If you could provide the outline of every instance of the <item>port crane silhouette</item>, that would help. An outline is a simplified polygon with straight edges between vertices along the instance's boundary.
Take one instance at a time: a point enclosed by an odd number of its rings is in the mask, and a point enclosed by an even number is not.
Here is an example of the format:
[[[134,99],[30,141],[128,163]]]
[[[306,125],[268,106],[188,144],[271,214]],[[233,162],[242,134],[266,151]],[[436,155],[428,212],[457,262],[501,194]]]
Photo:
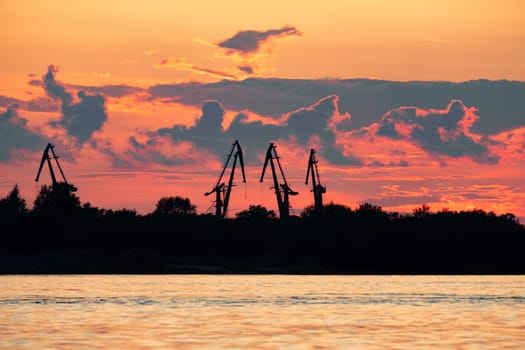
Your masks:
[[[272,174],[275,192],[279,210],[280,219],[285,219],[289,217],[289,195],[296,195],[299,193],[292,190],[289,186],[287,182],[276,151],[276,146],[271,142],[267,150],[265,161],[263,166],[262,173],[260,178],[260,182],[263,182],[263,180],[268,163],[270,163]],[[282,179],[282,183],[280,185],[278,180],[276,168],[274,162],[277,163]]]
[[[44,164],[47,163],[49,170],[52,182],[52,189],[59,189],[57,188],[65,189],[71,192],[76,192],[78,188],[68,183],[64,173],[62,169],[58,160],[58,157],[54,151],[54,146],[52,143],[48,143],[43,152],[42,157],[35,180],[38,183]],[[56,177],[53,167],[51,159],[54,159],[62,177],[63,181],[59,182]]]
[[[215,203],[215,213],[216,217],[225,218],[228,208],[231,190],[234,185],[233,182],[237,160],[238,159],[241,167],[243,182],[246,182],[242,149],[237,139],[232,145],[232,148],[227,158],[223,168],[216,185],[211,191],[205,193],[205,197],[215,192],[216,196]],[[232,157],[233,155],[233,160],[228,183],[221,182],[226,169]]]
[[[307,185],[310,177],[311,178],[312,190],[314,197],[314,207],[317,212],[323,208],[323,199],[322,197],[325,192],[326,194],[326,187],[321,185],[319,174],[317,166],[318,161],[316,157],[316,150],[312,148],[310,151],[305,183]]]

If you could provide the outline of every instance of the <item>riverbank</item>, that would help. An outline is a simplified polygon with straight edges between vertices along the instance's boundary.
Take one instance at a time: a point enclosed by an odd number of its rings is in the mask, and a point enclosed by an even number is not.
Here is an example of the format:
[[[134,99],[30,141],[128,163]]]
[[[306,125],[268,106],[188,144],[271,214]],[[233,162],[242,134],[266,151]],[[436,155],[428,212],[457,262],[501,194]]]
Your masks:
[[[519,261],[471,261],[454,259],[420,263],[414,261],[410,263],[407,259],[374,261],[368,260],[351,263],[335,263],[318,256],[293,254],[289,256],[268,255],[241,258],[237,257],[217,256],[198,257],[192,256],[172,256],[168,254],[155,252],[137,252],[71,251],[46,251],[31,253],[16,253],[2,254],[0,258],[0,274],[288,274],[299,275],[303,274],[322,275],[445,275],[525,275],[525,264]]]

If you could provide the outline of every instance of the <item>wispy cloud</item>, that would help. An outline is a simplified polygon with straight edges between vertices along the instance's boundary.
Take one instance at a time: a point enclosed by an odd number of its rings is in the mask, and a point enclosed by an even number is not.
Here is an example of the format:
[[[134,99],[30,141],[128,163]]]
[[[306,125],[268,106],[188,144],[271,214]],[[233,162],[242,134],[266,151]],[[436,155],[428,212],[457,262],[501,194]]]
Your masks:
[[[168,57],[164,59],[154,66],[155,69],[173,68],[183,71],[188,71],[200,74],[212,76],[216,78],[225,79],[238,79],[235,75],[228,72],[198,66],[191,63],[185,58]]]
[[[74,75],[82,77],[88,77],[86,76],[105,78],[109,78],[111,77],[111,73],[107,72],[102,72],[93,71],[89,72],[75,72]]]
[[[237,32],[234,36],[215,43],[209,41],[201,38],[193,39],[198,43],[219,49],[215,56],[227,60],[232,61],[235,69],[235,74],[229,71],[219,70],[201,66],[191,63],[191,59],[179,57],[166,57],[157,64],[153,66],[158,69],[165,68],[172,68],[211,76],[222,79],[232,79],[236,80],[260,74],[270,69],[268,59],[271,55],[272,51],[272,47],[271,43],[277,39],[295,36],[301,36],[302,34],[297,28],[290,26],[283,26],[282,28],[263,31],[249,30]]]
[[[283,26],[282,28],[263,31],[249,30],[237,32],[234,36],[219,42],[217,45],[222,50],[221,54],[223,58],[232,60],[238,69],[248,75],[257,75],[269,70],[269,58],[272,54],[273,45],[272,44],[276,39],[303,35],[297,28],[290,26]]]
[[[152,56],[160,53],[161,51],[162,53],[162,48],[154,48],[147,50],[142,53],[147,56]]]

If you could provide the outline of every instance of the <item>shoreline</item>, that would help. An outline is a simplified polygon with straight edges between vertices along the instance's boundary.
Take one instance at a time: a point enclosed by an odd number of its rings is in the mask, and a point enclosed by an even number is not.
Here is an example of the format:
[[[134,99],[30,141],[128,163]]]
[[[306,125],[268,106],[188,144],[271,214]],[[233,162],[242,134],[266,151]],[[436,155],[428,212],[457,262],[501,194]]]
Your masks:
[[[463,260],[455,263],[445,262],[437,262],[433,264],[417,265],[410,266],[399,262],[379,263],[364,262],[359,265],[326,266],[311,256],[297,256],[291,259],[283,256],[256,256],[248,258],[217,256],[196,257],[192,256],[171,256],[165,253],[145,252],[101,252],[79,251],[73,252],[48,251],[35,253],[9,253],[0,255],[0,275],[91,274],[230,274],[247,275],[251,274],[300,275],[525,275],[525,264],[514,265],[506,264],[469,263]]]

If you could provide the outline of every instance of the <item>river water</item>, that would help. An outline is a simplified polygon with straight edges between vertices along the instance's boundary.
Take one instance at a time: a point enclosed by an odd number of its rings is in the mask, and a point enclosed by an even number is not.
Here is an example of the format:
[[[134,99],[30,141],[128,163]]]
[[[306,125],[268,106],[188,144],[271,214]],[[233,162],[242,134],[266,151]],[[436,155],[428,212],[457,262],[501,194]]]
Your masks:
[[[525,349],[525,276],[311,276],[265,275],[4,275],[0,277],[0,349],[404,349]]]

